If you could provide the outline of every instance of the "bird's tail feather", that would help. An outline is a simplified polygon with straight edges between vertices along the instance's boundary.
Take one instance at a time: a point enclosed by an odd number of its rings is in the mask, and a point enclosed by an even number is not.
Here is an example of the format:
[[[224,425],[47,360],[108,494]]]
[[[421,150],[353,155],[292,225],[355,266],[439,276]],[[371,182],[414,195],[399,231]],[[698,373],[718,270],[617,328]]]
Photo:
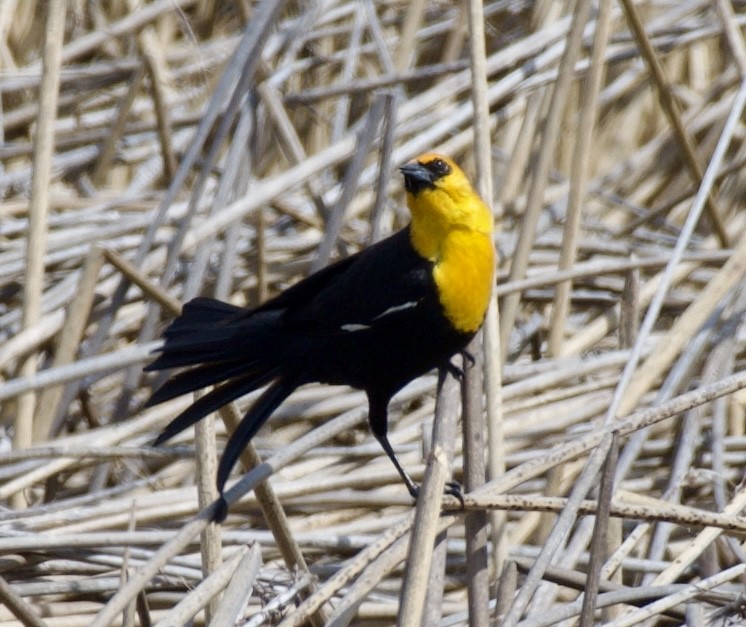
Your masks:
[[[145,407],[151,407],[170,400],[177,397],[235,377],[247,375],[259,376],[262,371],[258,366],[252,367],[252,364],[241,360],[227,362],[210,363],[192,368],[174,375],[155,391],[145,404]]]
[[[184,305],[181,315],[176,318],[163,333],[165,342],[159,350],[160,354],[145,370],[152,371],[194,365],[236,360],[238,355],[244,363],[252,361],[251,353],[261,351],[266,345],[266,340],[271,337],[272,322],[267,315],[255,317],[244,309],[211,298],[196,298]]]
[[[180,316],[173,321],[166,332],[166,335],[181,332],[190,333],[206,325],[210,325],[239,317],[247,312],[243,308],[215,299],[203,297],[199,297],[191,300],[184,305]]]
[[[273,412],[293,391],[300,382],[294,377],[282,376],[263,392],[245,415],[230,437],[221,457],[217,473],[217,487],[222,496],[226,481],[241,452]]]
[[[234,400],[268,383],[277,377],[279,373],[276,369],[260,373],[253,373],[235,378],[199,398],[189,407],[172,420],[152,444],[158,446],[200,420],[205,416]],[[259,403],[264,395],[256,402]]]

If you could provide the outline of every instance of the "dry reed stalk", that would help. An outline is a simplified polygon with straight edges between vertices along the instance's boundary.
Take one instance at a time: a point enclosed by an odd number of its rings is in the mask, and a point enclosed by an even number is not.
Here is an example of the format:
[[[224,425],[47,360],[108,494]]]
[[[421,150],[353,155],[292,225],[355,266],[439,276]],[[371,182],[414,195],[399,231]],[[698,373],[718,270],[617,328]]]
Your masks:
[[[41,317],[41,305],[44,275],[43,257],[46,252],[48,199],[54,140],[54,122],[56,115],[66,4],[65,0],[58,0],[50,4],[45,25],[46,35],[43,56],[43,76],[39,91],[39,110],[36,134],[34,141],[33,169],[29,210],[29,230],[25,253],[26,271],[23,292],[22,326],[27,329],[38,323]],[[36,397],[28,392],[19,398],[14,424],[15,430],[14,447],[25,448],[32,444],[34,431],[34,411],[36,407]],[[24,378],[36,374],[37,366],[35,357],[30,355],[20,364],[19,371]],[[15,492],[12,499],[15,507],[22,507],[26,504],[22,493]]]
[[[529,255],[536,232],[545,189],[549,173],[550,159],[554,149],[572,81],[572,73],[579,51],[586,22],[590,13],[590,3],[584,0],[579,0],[573,14],[572,23],[564,53],[559,67],[557,79],[548,104],[548,112],[541,129],[541,148],[538,153],[518,241],[512,257],[510,276],[511,280],[523,278],[527,268]],[[506,297],[501,308],[501,327],[500,340],[503,362],[507,356],[509,334],[516,321],[519,295],[512,294]]]

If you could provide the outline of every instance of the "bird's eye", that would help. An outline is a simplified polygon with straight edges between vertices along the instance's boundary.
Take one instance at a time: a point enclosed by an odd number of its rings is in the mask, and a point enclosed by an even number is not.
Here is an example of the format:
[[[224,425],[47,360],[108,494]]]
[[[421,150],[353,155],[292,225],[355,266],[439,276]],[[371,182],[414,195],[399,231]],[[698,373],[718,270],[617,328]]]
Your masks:
[[[436,158],[428,164],[429,169],[434,173],[439,176],[443,176],[449,173],[450,169],[447,163],[440,158]]]

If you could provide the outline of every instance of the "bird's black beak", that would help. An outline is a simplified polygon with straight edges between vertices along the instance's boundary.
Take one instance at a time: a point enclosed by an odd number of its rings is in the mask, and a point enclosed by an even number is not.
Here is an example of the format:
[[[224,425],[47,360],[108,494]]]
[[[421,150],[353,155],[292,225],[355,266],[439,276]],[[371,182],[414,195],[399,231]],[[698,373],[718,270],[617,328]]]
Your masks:
[[[434,173],[426,167],[417,161],[412,161],[403,165],[399,168],[404,177],[405,187],[406,191],[414,195],[426,188],[431,189],[435,188],[435,180]]]

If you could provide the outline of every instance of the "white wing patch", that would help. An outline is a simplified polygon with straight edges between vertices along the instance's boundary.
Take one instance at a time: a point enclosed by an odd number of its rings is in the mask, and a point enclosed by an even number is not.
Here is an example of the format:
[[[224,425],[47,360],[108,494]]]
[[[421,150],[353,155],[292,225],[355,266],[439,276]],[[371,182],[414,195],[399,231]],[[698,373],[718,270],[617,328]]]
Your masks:
[[[418,301],[409,301],[404,304],[393,306],[384,311],[373,318],[372,322],[383,318],[386,316],[402,311],[418,306]],[[347,332],[355,332],[367,330],[372,328],[371,325],[359,323],[348,323],[341,326],[340,329]]]
[[[345,324],[340,327],[342,331],[353,332],[365,330],[372,328],[369,325],[352,323],[350,324]]]
[[[388,309],[374,317],[373,320],[377,320],[394,313],[412,308],[418,306],[418,301],[408,301],[406,303],[388,308]]]

